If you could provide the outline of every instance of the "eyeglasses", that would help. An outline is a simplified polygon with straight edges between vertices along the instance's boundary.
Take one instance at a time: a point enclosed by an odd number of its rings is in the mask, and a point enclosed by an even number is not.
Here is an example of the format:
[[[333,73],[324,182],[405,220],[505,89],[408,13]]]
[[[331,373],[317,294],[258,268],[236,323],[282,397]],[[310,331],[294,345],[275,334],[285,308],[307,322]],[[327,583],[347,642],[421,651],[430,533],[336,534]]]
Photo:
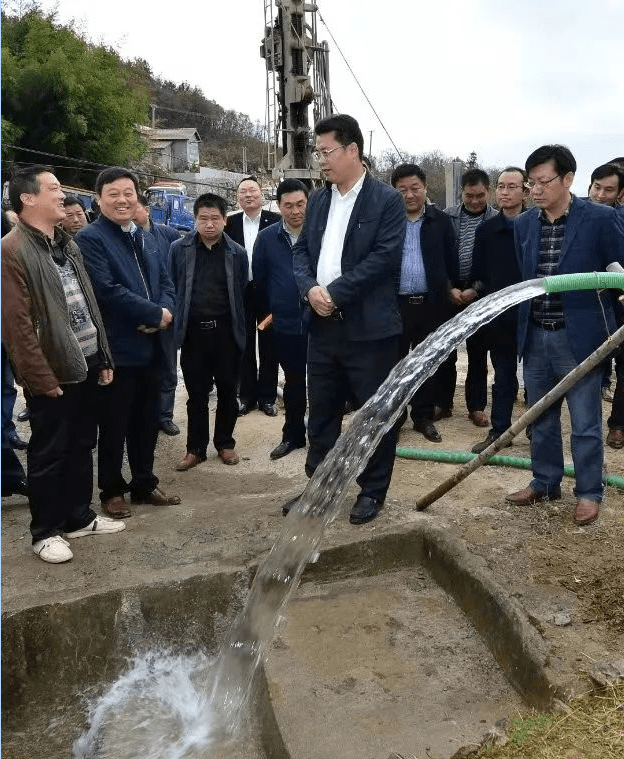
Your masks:
[[[496,189],[501,191],[505,190],[514,191],[520,189],[522,189],[523,185],[513,184],[497,184]]]
[[[559,175],[556,175],[549,179],[545,181],[535,180],[527,180],[523,185],[530,190],[537,186],[538,188],[542,188],[556,179],[559,178]]]
[[[346,149],[347,146],[341,145],[337,147],[329,150],[316,150],[312,152],[312,156],[316,161],[326,160],[332,153],[341,148]]]

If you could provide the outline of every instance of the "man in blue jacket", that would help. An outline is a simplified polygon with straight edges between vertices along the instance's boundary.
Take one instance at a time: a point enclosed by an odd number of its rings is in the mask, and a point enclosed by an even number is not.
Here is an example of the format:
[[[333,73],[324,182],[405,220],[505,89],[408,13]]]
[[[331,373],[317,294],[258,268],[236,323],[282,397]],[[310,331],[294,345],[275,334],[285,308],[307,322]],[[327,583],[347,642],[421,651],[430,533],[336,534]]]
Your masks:
[[[163,349],[163,362],[161,372],[160,419],[160,429],[170,436],[178,435],[180,431],[178,426],[173,420],[175,400],[175,393],[177,385],[177,351],[174,344],[172,328],[162,332],[161,337]],[[150,234],[154,237],[162,264],[167,270],[170,246],[174,242],[180,239],[180,233],[172,227],[162,224],[155,224],[150,217],[149,204],[145,195],[140,194],[134,219],[135,223],[143,229],[146,234]]]
[[[157,440],[159,419],[160,373],[162,354],[160,333],[171,325],[175,302],[173,286],[161,261],[153,237],[146,235],[132,220],[137,208],[138,180],[133,173],[123,167],[111,167],[101,172],[96,179],[95,191],[101,213],[98,219],[77,234],[76,241],[82,252],[103,319],[116,368],[114,381],[100,392],[98,456],[98,479],[103,510],[112,517],[121,518],[131,515],[123,495],[129,490],[132,502],[159,505],[177,504],[181,500],[176,496],[167,496],[158,487],[158,478],[153,474],[154,453]],[[124,443],[126,447],[132,479],[128,484],[122,474]]]
[[[198,197],[194,204],[196,230],[173,244],[170,251],[169,266],[177,297],[174,324],[174,340],[176,348],[181,348],[180,362],[188,395],[187,408],[188,425],[186,454],[177,467],[178,471],[185,471],[206,460],[209,437],[208,399],[213,382],[218,392],[213,441],[219,457],[227,466],[239,463],[233,434],[238,414],[236,393],[239,363],[245,346],[245,324],[244,295],[248,279],[248,262],[246,250],[224,233],[227,216],[226,201],[218,195],[207,193]]]
[[[611,208],[577,198],[570,191],[576,169],[576,161],[568,148],[560,145],[545,145],[533,152],[526,161],[527,185],[537,206],[522,214],[515,220],[515,243],[522,279],[581,272],[604,271],[612,261],[624,265],[624,227],[621,217]],[[594,291],[570,291],[543,295],[520,304],[518,319],[518,351],[524,362],[524,375],[529,405],[533,405],[603,342],[616,327],[610,299]],[[602,471],[604,453],[601,434],[601,369],[597,368],[586,375],[566,393],[572,429],[571,443],[576,479],[576,524],[585,525],[597,520],[603,495]],[[560,498],[564,468],[559,403],[546,410],[532,425],[531,452],[533,479],[528,487],[509,495],[506,500],[518,506]]]
[[[270,314],[270,321],[278,361],[284,372],[285,380],[283,394],[285,413],[285,421],[282,431],[282,441],[270,454],[271,459],[276,460],[306,445],[306,430],[305,426],[306,396],[307,323],[305,319],[293,271],[293,247],[299,237],[304,220],[308,194],[306,186],[300,180],[288,179],[281,182],[277,188],[276,195],[282,219],[258,233],[253,252],[253,280],[256,285],[256,300],[262,312]]]
[[[345,401],[352,400],[358,408],[375,393],[398,360],[402,322],[397,300],[396,283],[402,256],[406,224],[405,208],[400,192],[370,177],[363,164],[363,137],[357,121],[349,115],[334,115],[318,122],[315,127],[317,157],[330,185],[313,193],[310,197],[303,229],[294,248],[294,272],[301,297],[309,303],[311,314],[308,354],[309,438],[306,472],[310,477],[339,437]],[[362,524],[375,518],[384,501],[390,483],[395,454],[396,432],[394,428],[385,434],[357,481],[362,489],[350,514],[351,524]],[[283,506],[283,512],[292,506],[290,502]]]

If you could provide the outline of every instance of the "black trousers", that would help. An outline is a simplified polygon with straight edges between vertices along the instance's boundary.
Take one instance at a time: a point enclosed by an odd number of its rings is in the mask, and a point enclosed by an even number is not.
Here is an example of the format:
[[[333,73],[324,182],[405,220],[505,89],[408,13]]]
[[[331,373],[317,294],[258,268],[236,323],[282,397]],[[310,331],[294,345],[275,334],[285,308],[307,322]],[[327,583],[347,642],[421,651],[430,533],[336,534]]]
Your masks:
[[[277,393],[278,371],[278,363],[275,351],[273,329],[258,331],[257,324],[264,315],[259,313],[256,298],[254,283],[249,283],[246,288],[244,300],[245,309],[246,345],[240,364],[240,384],[239,395],[241,402],[252,406],[256,404],[275,403]],[[258,347],[258,360],[256,356],[256,343]]]
[[[285,422],[282,429],[282,440],[297,446],[304,446],[306,442],[305,414],[307,405],[306,380],[306,371],[308,336],[299,334],[288,334],[275,331],[274,335],[277,358],[284,372],[284,387],[283,396],[285,411]]]
[[[146,496],[158,485],[158,478],[153,474],[154,456],[159,428],[160,376],[159,362],[146,366],[115,366],[113,383],[99,389],[98,419],[99,427],[98,452],[98,481],[101,501],[129,492],[138,496]],[[126,449],[131,475],[130,484],[122,476],[124,445]]]
[[[206,456],[209,439],[209,394],[214,383],[217,390],[217,403],[213,441],[216,450],[235,448],[233,433],[237,418],[238,410],[236,391],[240,353],[235,341],[230,320],[215,320],[203,324],[217,324],[214,328],[206,329],[197,324],[190,324],[181,351],[180,363],[188,395],[187,406],[187,451],[202,456]]]
[[[97,438],[96,401],[98,390],[97,382],[98,372],[93,368],[84,382],[62,385],[63,395],[53,399],[45,395],[25,395],[30,415],[31,436],[27,452],[28,483],[31,517],[30,529],[33,543],[46,538],[83,528],[98,516],[91,508],[93,489],[93,452]]]
[[[399,336],[370,341],[353,341],[348,338],[342,321],[314,316],[311,327],[308,349],[308,385],[309,407],[308,429],[309,447],[306,462],[306,472],[309,477],[331,449],[340,435],[345,401],[351,397],[358,408],[376,392],[399,358]],[[364,469],[357,479],[362,495],[384,500],[390,483],[394,464],[397,430],[396,425],[384,435]]]
[[[399,296],[398,300],[401,312],[403,324],[403,333],[400,340],[400,357],[404,357],[449,318],[449,311],[448,307],[430,300],[429,296],[425,295],[420,303],[416,302],[408,296]],[[449,359],[446,359],[433,375],[426,379],[413,395],[410,404],[411,408],[410,415],[413,422],[418,422],[432,418],[434,406],[438,405],[444,408],[450,408],[452,404],[452,396],[449,404],[444,388],[451,384]]]

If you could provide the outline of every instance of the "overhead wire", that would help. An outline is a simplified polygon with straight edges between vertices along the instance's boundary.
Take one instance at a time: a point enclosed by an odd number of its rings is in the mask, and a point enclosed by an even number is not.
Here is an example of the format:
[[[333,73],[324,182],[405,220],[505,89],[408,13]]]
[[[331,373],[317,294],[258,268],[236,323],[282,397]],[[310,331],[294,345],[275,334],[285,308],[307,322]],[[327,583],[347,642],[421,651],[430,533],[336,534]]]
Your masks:
[[[333,42],[363,95],[378,121],[391,143],[400,159],[403,160],[403,157],[400,151],[392,139],[385,125],[369,98],[359,81],[356,75],[337,42],[323,17],[317,8],[317,12],[320,20],[327,30]]]

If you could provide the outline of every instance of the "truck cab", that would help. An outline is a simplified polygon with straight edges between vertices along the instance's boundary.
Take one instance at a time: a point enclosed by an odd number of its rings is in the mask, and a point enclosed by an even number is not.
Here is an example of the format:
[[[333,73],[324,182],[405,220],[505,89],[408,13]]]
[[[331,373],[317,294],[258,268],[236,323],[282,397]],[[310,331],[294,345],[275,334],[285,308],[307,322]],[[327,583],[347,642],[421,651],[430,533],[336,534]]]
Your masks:
[[[193,213],[193,206],[194,200],[186,195],[184,185],[177,184],[165,185],[156,184],[150,187],[146,192],[150,210],[150,215],[153,222],[167,225],[185,233],[194,229],[195,221]]]

